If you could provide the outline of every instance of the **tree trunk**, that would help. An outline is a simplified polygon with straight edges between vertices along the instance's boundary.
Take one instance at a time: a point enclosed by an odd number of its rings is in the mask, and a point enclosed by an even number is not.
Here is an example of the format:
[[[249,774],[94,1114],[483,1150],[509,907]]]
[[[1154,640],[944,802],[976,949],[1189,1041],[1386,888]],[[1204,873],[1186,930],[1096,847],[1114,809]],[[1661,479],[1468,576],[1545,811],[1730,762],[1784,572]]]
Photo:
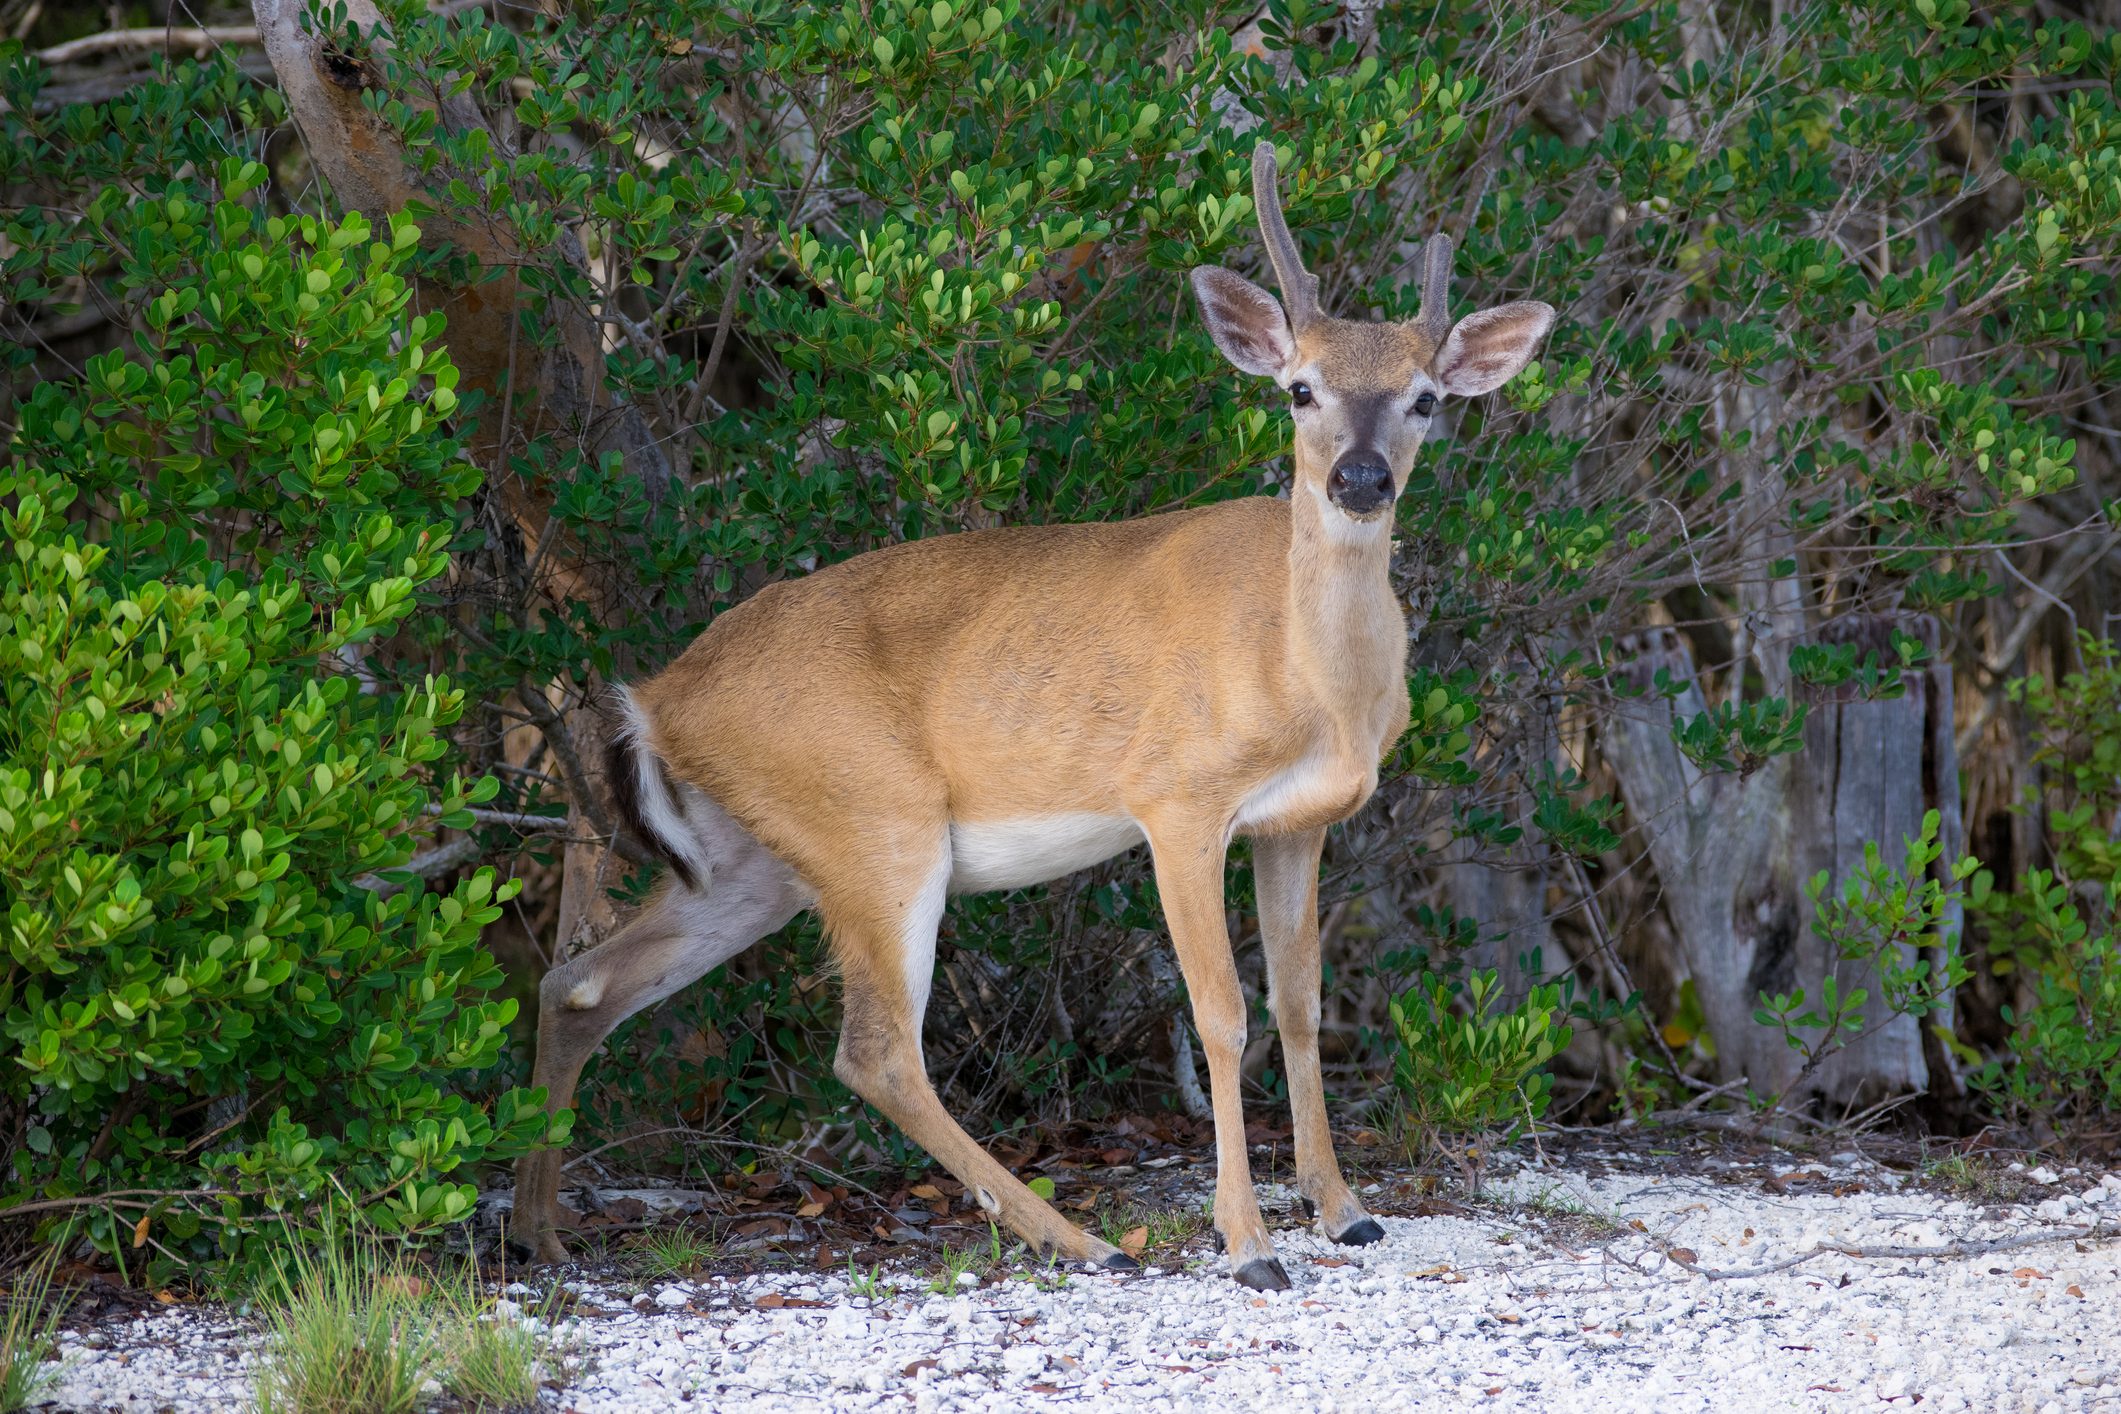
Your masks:
[[[1963,845],[1951,727],[1951,673],[1942,663],[1908,677],[1906,695],[1891,701],[1855,701],[1845,692],[1822,693],[1811,703],[1803,751],[1774,759],[1747,776],[1705,776],[1682,754],[1672,736],[1673,719],[1704,710],[1691,655],[1677,630],[1662,627],[1623,643],[1628,680],[1647,691],[1660,668],[1685,689],[1671,702],[1647,696],[1637,710],[1616,713],[1604,724],[1602,742],[1634,822],[1645,831],[1680,955],[1678,970],[1695,983],[1723,1080],[1746,1078],[1756,1093],[1800,1105],[1815,1096],[1837,1106],[1904,1092],[1957,1086],[1942,1047],[1925,1044],[1924,1027],[1910,1017],[1886,1017],[1868,969],[1833,958],[1813,930],[1804,881],[1825,869],[1832,890],[1874,839],[1891,864],[1930,808],[1940,810],[1945,861],[1958,857]],[[1803,1095],[1787,1094],[1803,1067],[1802,1058],[1752,1015],[1762,994],[1803,989],[1813,1001],[1830,971],[1844,989],[1862,985],[1873,994],[1864,1009],[1867,1034],[1805,1078]],[[1894,625],[1936,639],[1933,621],[1852,615],[1825,625],[1817,639],[1883,647]]]
[[[504,226],[484,215],[456,212],[439,193],[421,188],[392,129],[362,101],[365,91],[385,86],[389,40],[371,0],[345,0],[345,16],[359,26],[366,48],[355,53],[302,27],[303,0],[252,0],[260,35],[307,150],[341,204],[381,224],[419,197],[435,210],[422,226],[422,246],[453,249],[476,258],[481,276],[456,285],[422,282],[423,303],[445,315],[444,342],[460,375],[460,391],[483,394],[471,447],[539,571],[534,591],[553,603],[584,602],[612,610],[605,585],[561,546],[541,543],[561,531],[550,520],[550,496],[514,475],[509,452],[535,436],[572,440],[592,455],[615,451],[652,498],[663,493],[673,470],[641,409],[612,399],[606,386],[602,336],[590,310],[554,299],[540,309],[541,328],[528,331],[519,267],[553,253],[516,250]],[[611,820],[593,764],[602,754],[592,749],[560,751],[572,804],[555,957],[609,921],[604,892],[611,840],[593,828],[593,820]],[[499,161],[509,149],[467,95],[444,100],[437,115],[448,131],[484,131]],[[596,731],[591,710],[561,704],[560,716],[581,748],[591,747]],[[571,233],[563,233],[556,255],[586,273],[585,255]],[[597,689],[586,680],[573,693],[586,701]],[[422,107],[419,93],[394,95]]]

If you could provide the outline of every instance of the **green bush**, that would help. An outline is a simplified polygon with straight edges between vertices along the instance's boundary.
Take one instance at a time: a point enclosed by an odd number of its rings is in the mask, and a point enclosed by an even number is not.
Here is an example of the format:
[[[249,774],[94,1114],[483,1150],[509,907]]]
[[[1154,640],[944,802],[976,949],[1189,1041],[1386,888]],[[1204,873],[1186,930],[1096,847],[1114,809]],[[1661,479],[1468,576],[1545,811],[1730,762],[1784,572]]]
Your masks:
[[[1426,972],[1389,1005],[1398,1044],[1392,1072],[1403,1120],[1413,1147],[1451,1157],[1461,1165],[1477,1190],[1482,1149],[1491,1143],[1509,1143],[1545,1114],[1552,1097],[1551,1079],[1544,1069],[1573,1039],[1562,984],[1534,985],[1522,1002],[1506,1007],[1495,971],[1474,971],[1460,984]]]
[[[185,183],[131,204],[109,189],[90,214],[144,315],[131,347],[93,357],[79,383],[42,383],[23,404],[0,484],[0,704],[0,872],[9,932],[0,971],[1,1129],[22,1139],[10,1151],[0,1209],[34,1200],[59,1213],[75,1198],[91,1209],[82,1229],[114,1252],[144,1246],[159,1265],[242,1251],[253,1234],[335,1195],[384,1232],[415,1232],[466,1216],[475,1195],[462,1166],[543,1137],[543,1117],[510,1093],[484,1111],[456,1088],[495,1059],[515,1004],[485,998],[499,972],[478,937],[513,890],[484,869],[443,892],[380,887],[428,829],[465,824],[493,784],[434,777],[465,697],[440,676],[399,691],[364,672],[364,653],[415,612],[449,566],[450,509],[478,480],[445,426],[454,374],[429,322],[410,314],[406,262],[417,232],[265,215],[260,164],[228,160],[213,191]]]
[[[2113,824],[2121,815],[2121,655],[2112,643],[2080,637],[2084,668],[2053,684],[2037,676],[2011,684],[2011,697],[2022,703],[2039,742],[2031,762],[2043,770],[2050,788],[2024,806],[2041,814],[2051,867],[2027,869],[2011,891],[1998,890],[1988,870],[1974,876],[1968,911],[1987,931],[1991,966],[2017,983],[2017,1003],[2003,1008],[2009,1031],[2006,1053],[1981,1065],[1973,1080],[2008,1117],[2045,1135],[2076,1132],[2121,1110],[2121,882],[2121,848]]]

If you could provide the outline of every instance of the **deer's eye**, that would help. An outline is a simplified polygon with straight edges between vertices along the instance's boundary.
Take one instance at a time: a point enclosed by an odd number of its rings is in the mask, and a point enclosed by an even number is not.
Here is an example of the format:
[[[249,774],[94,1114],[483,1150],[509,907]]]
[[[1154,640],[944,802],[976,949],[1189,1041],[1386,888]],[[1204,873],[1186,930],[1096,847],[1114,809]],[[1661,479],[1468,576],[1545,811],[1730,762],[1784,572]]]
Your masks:
[[[1437,403],[1435,392],[1425,391],[1418,396],[1413,405],[1413,412],[1417,415],[1424,417],[1431,415]]]
[[[1313,404],[1313,395],[1310,386],[1303,382],[1296,382],[1291,385],[1289,390],[1293,405],[1297,407],[1307,407]]]

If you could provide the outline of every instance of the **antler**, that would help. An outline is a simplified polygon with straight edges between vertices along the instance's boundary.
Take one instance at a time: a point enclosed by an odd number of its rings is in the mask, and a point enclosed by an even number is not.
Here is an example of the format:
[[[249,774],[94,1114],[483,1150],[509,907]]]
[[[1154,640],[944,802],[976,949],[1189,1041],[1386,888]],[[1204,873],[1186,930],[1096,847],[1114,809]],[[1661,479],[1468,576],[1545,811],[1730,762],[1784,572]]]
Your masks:
[[[1306,270],[1283,215],[1278,190],[1278,172],[1274,146],[1270,140],[1261,140],[1256,147],[1253,160],[1255,204],[1261,230],[1283,297],[1291,332],[1299,333],[1320,317],[1317,278]]]
[[[1424,244],[1423,252],[1425,269],[1419,317],[1419,328],[1438,348],[1443,344],[1451,326],[1449,315],[1449,286],[1452,272],[1454,249],[1450,238],[1440,231],[1432,234]]]

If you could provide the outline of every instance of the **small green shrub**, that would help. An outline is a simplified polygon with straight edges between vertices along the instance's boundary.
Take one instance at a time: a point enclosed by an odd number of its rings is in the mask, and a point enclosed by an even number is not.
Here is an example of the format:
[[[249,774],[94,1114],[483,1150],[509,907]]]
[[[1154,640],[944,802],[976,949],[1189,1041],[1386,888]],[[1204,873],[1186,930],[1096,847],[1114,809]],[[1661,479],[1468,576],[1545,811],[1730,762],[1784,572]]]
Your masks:
[[[450,564],[451,508],[479,479],[437,420],[452,407],[452,369],[429,322],[410,313],[412,227],[266,217],[255,198],[263,166],[230,160],[213,199],[175,185],[158,197],[94,209],[146,310],[131,346],[89,359],[80,383],[42,383],[21,407],[0,491],[0,883],[8,932],[0,966],[0,1128],[17,1137],[0,1178],[0,1208],[31,1199],[88,1209],[80,1230],[110,1251],[143,1246],[160,1269],[241,1252],[328,1193],[344,1195],[379,1232],[412,1233],[466,1217],[476,1196],[461,1167],[511,1153],[547,1132],[541,1109],[513,1091],[482,1108],[459,1085],[494,1062],[516,1003],[486,998],[499,973],[478,937],[514,890],[484,869],[444,891],[378,886],[432,828],[466,826],[493,784],[433,777],[465,697],[443,677],[379,677],[363,656],[416,612]]]
[[[2121,904],[2121,850],[2113,831],[2121,810],[2121,655],[2112,644],[2084,635],[2080,642],[2085,668],[2052,685],[2037,677],[2011,684],[2011,696],[2023,703],[2039,744],[2032,759],[2053,784],[2046,799],[2026,802],[2028,810],[2045,804],[2044,824],[2051,868],[2026,870],[2010,892],[2000,891],[1987,870],[1975,875],[1968,899],[1969,914],[1984,926],[1992,968],[2018,984],[2018,1001],[2003,1008],[2009,1031],[2005,1053],[1982,1064],[1971,1079],[2010,1119],[2029,1127],[2063,1134],[2121,1109],[2121,936],[2117,936],[2117,904]]]
[[[1816,1000],[1800,987],[1786,993],[1762,994],[1753,1019],[1778,1031],[1805,1062],[1787,1090],[1794,1094],[1827,1059],[1901,1015],[1923,1019],[1947,1010],[1954,990],[1970,976],[1955,931],[1963,882],[1979,868],[1973,857],[1962,858],[1949,866],[1949,880],[1937,878],[1933,869],[1942,854],[1939,811],[1926,812],[1919,835],[1906,841],[1903,867],[1897,871],[1885,864],[1877,841],[1866,842],[1863,863],[1848,874],[1838,895],[1827,894],[1831,874],[1820,870],[1804,888],[1816,909],[1815,930],[1843,963],[1856,965],[1877,981],[1877,998],[1861,985],[1844,989],[1832,973],[1823,978]]]
[[[1479,1189],[1480,1151],[1492,1136],[1508,1143],[1544,1115],[1551,1099],[1551,1080],[1542,1070],[1572,1040],[1560,984],[1535,985],[1517,1006],[1504,1008],[1495,971],[1475,970],[1460,984],[1426,971],[1390,1004],[1390,1015],[1398,1043],[1392,1071],[1411,1148],[1448,1155],[1460,1165],[1473,1189]]]

